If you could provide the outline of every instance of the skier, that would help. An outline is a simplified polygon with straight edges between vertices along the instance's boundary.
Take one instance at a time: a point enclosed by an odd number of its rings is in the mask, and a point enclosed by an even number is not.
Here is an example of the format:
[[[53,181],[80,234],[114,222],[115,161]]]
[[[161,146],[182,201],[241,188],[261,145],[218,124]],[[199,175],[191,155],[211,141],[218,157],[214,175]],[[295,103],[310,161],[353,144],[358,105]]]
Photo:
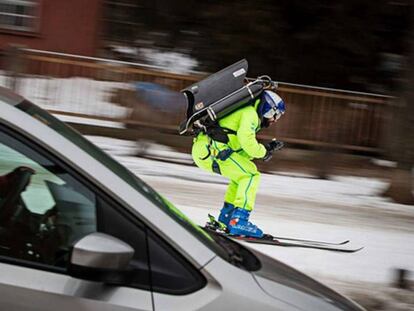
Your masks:
[[[203,132],[199,133],[194,140],[192,150],[192,156],[197,166],[207,171],[217,173],[230,179],[226,193],[223,207],[220,212],[218,220],[227,227],[228,232],[233,235],[240,235],[254,237],[262,237],[264,232],[248,220],[253,209],[260,179],[260,174],[252,160],[257,159],[270,160],[273,152],[283,147],[283,142],[275,140],[262,144],[257,141],[256,134],[261,128],[267,127],[276,122],[285,112],[285,103],[276,93],[266,89],[252,104],[239,109],[217,121],[220,129],[228,136],[228,143],[214,139]]]

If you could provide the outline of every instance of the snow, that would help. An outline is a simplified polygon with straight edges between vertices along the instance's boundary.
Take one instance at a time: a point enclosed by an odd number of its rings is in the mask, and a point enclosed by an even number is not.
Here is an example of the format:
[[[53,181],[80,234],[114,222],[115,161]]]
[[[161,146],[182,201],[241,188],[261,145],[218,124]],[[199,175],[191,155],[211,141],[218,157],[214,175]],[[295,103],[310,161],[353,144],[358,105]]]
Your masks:
[[[67,115],[55,114],[55,116],[59,118],[61,121],[69,123],[82,124],[95,126],[111,128],[119,128],[121,129],[126,127],[123,123],[119,122],[103,120],[98,120],[93,118],[85,117],[78,117]]]
[[[78,77],[68,78],[53,78],[42,76],[29,76],[31,77],[20,78],[18,86],[20,96],[21,95],[45,109],[89,115],[96,117],[123,118],[127,116],[128,109],[111,103],[110,98],[114,90],[118,88],[128,89],[132,89],[132,84],[115,82],[101,81]],[[0,72],[0,85],[7,86],[7,80],[4,73]]]
[[[184,53],[154,48],[139,48],[128,46],[114,45],[110,46],[113,51],[132,59],[140,59],[147,65],[157,67],[156,69],[168,72],[180,74],[189,74],[194,73],[197,68],[199,64],[197,60],[193,58],[188,54]]]
[[[198,62],[194,59],[185,54],[177,52],[161,51],[156,49],[146,48],[140,48],[139,52],[149,64],[160,67],[164,68],[164,70],[174,73],[185,74],[191,73],[198,67]]]
[[[330,180],[321,180],[278,172],[274,174],[263,174],[257,198],[256,208],[252,215],[252,220],[265,231],[274,235],[333,241],[351,240],[353,246],[365,246],[359,253],[347,254],[296,248],[286,248],[263,245],[248,245],[282,261],[320,280],[350,282],[370,282],[388,285],[392,280],[395,268],[402,268],[414,271],[414,247],[412,243],[414,236],[414,208],[394,203],[378,195],[387,185],[386,181],[376,179],[344,176],[337,176]],[[174,203],[200,226],[206,222],[208,212],[217,215],[222,203],[227,181],[223,177],[205,172],[195,167],[168,163],[130,156],[136,147],[134,142],[98,137],[88,137],[96,144],[105,150]],[[160,156],[185,158],[189,156],[177,154],[165,147],[154,145],[152,150]]]
[[[189,55],[189,53],[167,50],[156,48],[124,46],[120,45],[110,45],[109,48],[114,52],[128,59],[143,62],[142,66],[152,67],[156,70],[180,74],[188,74],[195,73],[199,64],[197,60]]]

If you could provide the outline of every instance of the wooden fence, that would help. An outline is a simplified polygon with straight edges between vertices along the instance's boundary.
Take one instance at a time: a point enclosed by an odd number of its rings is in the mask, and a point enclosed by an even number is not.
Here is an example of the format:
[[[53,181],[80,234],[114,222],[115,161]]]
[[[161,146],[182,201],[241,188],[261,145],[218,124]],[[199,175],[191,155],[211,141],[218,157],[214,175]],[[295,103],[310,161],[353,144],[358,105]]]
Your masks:
[[[56,103],[67,99],[60,98],[59,94],[51,94],[53,87],[46,87],[41,96],[48,99],[51,105],[48,109],[54,112],[82,117],[89,117],[122,122],[130,126],[148,127],[154,129],[178,134],[178,126],[185,116],[185,111],[182,106],[162,112],[153,111],[153,108],[138,100],[135,90],[130,88],[132,82],[141,81],[151,82],[163,85],[172,90],[178,91],[203,78],[202,74],[180,75],[166,72],[158,68],[125,62],[30,50],[24,50],[20,60],[24,65],[20,67],[25,69],[19,75],[22,80],[32,77],[30,90],[37,89],[36,83],[45,83],[45,78],[51,85],[57,78],[61,81],[82,77],[85,83],[101,82],[110,87],[110,91],[106,91],[105,103],[128,109],[126,113],[101,113],[101,108],[95,106],[91,109],[85,109],[85,101],[71,101],[71,108],[60,109]],[[276,137],[289,143],[312,148],[323,147],[371,153],[381,153],[383,149],[384,139],[390,119],[393,98],[387,96],[297,85],[279,82],[278,94],[286,101],[287,112],[277,125],[262,132],[261,137],[267,139]],[[94,93],[88,93],[88,103],[99,103],[101,99],[94,98]],[[75,97],[84,92],[72,85],[71,93]]]

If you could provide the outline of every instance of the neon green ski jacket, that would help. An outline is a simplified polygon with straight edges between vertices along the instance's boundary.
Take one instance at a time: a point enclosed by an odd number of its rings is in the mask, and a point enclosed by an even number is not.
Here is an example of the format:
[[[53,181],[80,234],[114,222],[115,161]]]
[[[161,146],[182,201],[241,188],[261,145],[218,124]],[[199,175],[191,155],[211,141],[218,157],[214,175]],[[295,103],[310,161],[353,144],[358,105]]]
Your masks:
[[[238,110],[219,120],[219,126],[235,131],[238,135],[230,134],[228,135],[229,139],[229,143],[227,145],[233,150],[238,152],[241,148],[240,154],[246,156],[250,159],[257,158],[262,158],[266,155],[266,150],[263,144],[259,143],[256,138],[256,134],[260,129],[260,120],[257,112],[257,108],[261,100],[257,99],[254,105],[247,106]]]

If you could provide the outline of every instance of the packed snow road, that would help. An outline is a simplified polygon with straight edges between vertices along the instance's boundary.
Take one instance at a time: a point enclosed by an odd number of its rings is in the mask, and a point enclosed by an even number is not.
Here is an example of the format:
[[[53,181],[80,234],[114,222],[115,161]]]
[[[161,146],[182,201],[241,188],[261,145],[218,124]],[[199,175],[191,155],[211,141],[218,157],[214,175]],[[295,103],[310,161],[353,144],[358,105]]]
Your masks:
[[[322,281],[332,284],[343,282],[350,284],[372,283],[381,284],[388,284],[393,280],[395,268],[402,268],[414,271],[414,208],[391,203],[378,195],[387,185],[384,181],[373,179],[349,177],[335,177],[331,180],[320,180],[305,176],[297,176],[285,175],[279,172],[271,175],[263,173],[255,210],[252,215],[252,220],[266,232],[274,235],[331,241],[339,241],[350,239],[353,246],[365,246],[363,250],[353,254],[335,253],[327,251],[248,244],[257,249],[290,265]],[[96,144],[105,150],[134,172],[142,179],[171,201],[197,223],[201,225],[206,222],[208,213],[216,215],[221,207],[227,182],[222,176],[206,173],[195,167],[166,163],[132,156],[136,144],[130,142],[98,137],[88,137]],[[159,154],[168,152],[159,146],[155,152]]]

